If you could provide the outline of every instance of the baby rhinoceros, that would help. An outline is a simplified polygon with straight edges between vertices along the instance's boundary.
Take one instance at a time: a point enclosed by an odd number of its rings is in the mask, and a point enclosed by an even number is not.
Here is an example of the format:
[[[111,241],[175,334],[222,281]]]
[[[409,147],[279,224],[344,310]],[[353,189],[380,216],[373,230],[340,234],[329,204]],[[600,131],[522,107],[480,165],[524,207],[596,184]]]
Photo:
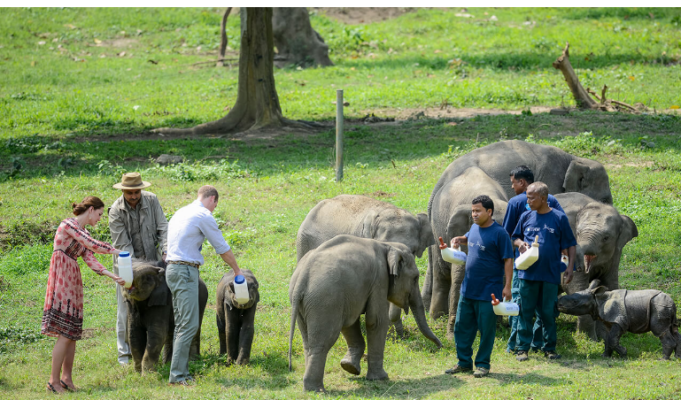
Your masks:
[[[559,311],[571,315],[591,315],[594,320],[601,320],[609,330],[609,334],[605,339],[605,346],[604,357],[611,357],[614,350],[621,356],[626,356],[627,351],[619,342],[622,335],[626,332],[637,333],[651,332],[660,339],[663,349],[664,359],[668,359],[674,351],[677,358],[681,358],[681,336],[678,332],[678,323],[675,303],[669,295],[658,290],[628,290],[622,289],[609,291],[606,287],[600,286],[600,281],[596,279],[585,290],[561,297],[558,301],[557,306]]]
[[[251,348],[254,336],[254,320],[259,298],[258,283],[253,273],[246,269],[240,269],[247,282],[249,294],[249,301],[244,304],[239,304],[236,299],[234,288],[234,271],[224,274],[217,287],[216,318],[220,342],[220,354],[228,354],[227,364],[235,363],[243,366],[249,363]]]

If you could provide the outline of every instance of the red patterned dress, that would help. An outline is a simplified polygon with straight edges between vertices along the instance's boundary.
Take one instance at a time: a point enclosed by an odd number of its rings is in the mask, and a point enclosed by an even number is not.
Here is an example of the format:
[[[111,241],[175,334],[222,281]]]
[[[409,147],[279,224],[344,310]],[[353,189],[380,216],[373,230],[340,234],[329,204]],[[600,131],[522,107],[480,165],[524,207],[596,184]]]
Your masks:
[[[75,218],[69,218],[62,221],[57,230],[54,241],[54,249],[51,260],[41,328],[41,333],[53,337],[60,335],[72,340],[80,340],[82,335],[83,313],[83,288],[80,270],[76,259],[80,256],[93,271],[100,275],[106,270],[95,257],[93,253],[104,254],[111,254],[116,250],[109,244],[93,239],[87,230],[80,227]]]

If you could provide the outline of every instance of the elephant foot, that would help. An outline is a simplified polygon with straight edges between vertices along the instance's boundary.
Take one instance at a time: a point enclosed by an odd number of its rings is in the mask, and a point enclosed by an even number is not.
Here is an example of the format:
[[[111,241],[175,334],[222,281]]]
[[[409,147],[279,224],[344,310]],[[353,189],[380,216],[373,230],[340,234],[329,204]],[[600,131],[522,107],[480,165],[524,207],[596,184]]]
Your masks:
[[[371,381],[374,380],[385,380],[390,379],[386,371],[382,369],[381,370],[376,372],[372,371],[368,371],[366,379]]]
[[[617,346],[614,350],[618,353],[620,357],[627,357],[627,350],[625,347],[621,346]]]
[[[604,358],[612,358],[612,354],[611,353],[609,354],[606,352],[605,352],[601,355],[603,359]]]
[[[404,331],[403,324],[401,320],[395,321],[392,325],[394,332],[396,338],[404,338]]]
[[[361,371],[361,367],[359,362],[354,363],[348,358],[344,358],[341,362],[341,366],[345,371],[354,375],[360,375]]]
[[[245,365],[249,364],[249,361],[251,361],[247,358],[238,358],[235,363],[238,365]]]
[[[304,390],[306,391],[318,393],[326,393],[326,391],[323,385],[321,386],[310,386],[304,385]]]
[[[450,341],[454,341],[454,322],[450,321],[447,326],[446,331],[446,339]]]

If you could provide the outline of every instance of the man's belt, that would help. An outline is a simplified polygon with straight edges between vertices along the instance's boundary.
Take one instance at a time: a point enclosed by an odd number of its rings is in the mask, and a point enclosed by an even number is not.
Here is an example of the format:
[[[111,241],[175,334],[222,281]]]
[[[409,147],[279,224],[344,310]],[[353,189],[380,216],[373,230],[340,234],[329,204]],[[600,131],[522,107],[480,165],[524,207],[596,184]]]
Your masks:
[[[174,264],[185,265],[193,267],[199,269],[200,265],[199,263],[195,263],[184,261],[168,261],[168,264]]]

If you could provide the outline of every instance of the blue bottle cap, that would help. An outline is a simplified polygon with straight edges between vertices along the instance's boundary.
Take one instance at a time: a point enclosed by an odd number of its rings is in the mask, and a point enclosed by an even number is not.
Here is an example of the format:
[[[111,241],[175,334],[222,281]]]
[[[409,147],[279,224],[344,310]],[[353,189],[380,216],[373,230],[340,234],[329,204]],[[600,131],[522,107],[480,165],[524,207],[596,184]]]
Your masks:
[[[119,257],[129,257],[130,255],[130,253],[126,251],[123,251],[119,253]]]
[[[234,279],[235,283],[240,284],[244,283],[245,279],[246,278],[242,275],[236,275]]]

